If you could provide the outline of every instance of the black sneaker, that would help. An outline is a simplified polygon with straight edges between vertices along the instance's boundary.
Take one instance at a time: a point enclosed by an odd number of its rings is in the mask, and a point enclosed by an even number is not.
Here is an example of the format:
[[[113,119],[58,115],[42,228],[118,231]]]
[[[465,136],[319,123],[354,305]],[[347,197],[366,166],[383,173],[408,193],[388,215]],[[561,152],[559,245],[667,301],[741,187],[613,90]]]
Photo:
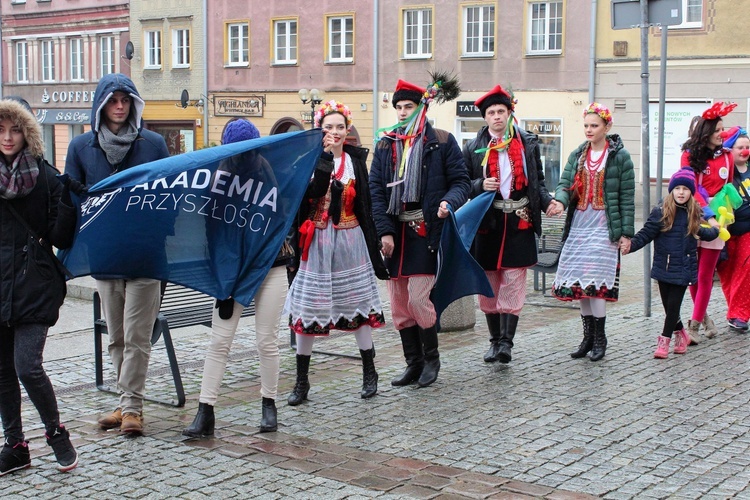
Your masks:
[[[0,476],[22,469],[30,467],[30,457],[27,441],[21,441],[12,446],[6,441],[0,453]]]
[[[51,436],[45,433],[47,444],[52,447],[58,464],[58,470],[62,472],[66,472],[75,468],[78,464],[78,454],[70,442],[69,433],[62,424],[53,431]]]
[[[729,325],[732,328],[743,332],[748,330],[748,323],[738,318],[731,318],[727,320]]]

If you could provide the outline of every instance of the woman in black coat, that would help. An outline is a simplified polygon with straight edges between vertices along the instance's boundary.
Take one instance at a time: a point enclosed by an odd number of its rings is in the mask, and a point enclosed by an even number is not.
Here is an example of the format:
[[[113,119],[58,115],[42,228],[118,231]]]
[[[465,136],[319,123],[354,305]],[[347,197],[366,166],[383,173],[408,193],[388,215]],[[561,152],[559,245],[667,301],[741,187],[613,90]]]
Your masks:
[[[287,296],[285,310],[289,315],[289,326],[296,335],[297,351],[297,382],[287,402],[293,406],[301,404],[307,397],[309,389],[308,371],[315,336],[327,336],[331,329],[353,332],[361,353],[363,368],[362,398],[370,398],[376,394],[378,377],[374,364],[372,329],[382,327],[385,322],[377,286],[377,278],[387,279],[388,275],[380,254],[373,220],[366,164],[367,150],[344,144],[351,125],[351,113],[344,104],[330,100],[320,107],[315,117],[316,125],[323,128],[323,151],[317,169],[330,172],[324,179],[317,174],[310,183],[299,212],[300,223],[300,266]]]
[[[65,278],[58,270],[51,247],[66,248],[71,246],[75,230],[76,216],[70,196],[69,182],[64,186],[56,176],[58,172],[44,160],[41,128],[24,101],[0,99],[0,410],[5,440],[0,456],[0,476],[30,466],[28,445],[22,429],[20,380],[45,425],[47,442],[53,449],[61,472],[77,467],[78,456],[70,441],[68,431],[60,423],[57,402],[52,385],[42,365],[43,354],[48,328],[56,323],[66,291]]]

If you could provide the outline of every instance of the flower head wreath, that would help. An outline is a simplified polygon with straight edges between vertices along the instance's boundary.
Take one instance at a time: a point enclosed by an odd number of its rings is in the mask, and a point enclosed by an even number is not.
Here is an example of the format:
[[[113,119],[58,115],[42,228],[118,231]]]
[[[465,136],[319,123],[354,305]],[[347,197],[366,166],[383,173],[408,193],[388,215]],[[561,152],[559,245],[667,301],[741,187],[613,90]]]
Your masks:
[[[316,112],[314,122],[316,128],[320,127],[323,120],[328,114],[338,113],[342,115],[345,119],[347,129],[351,128],[352,120],[352,114],[349,108],[342,103],[335,100],[331,100],[320,106],[320,108]]]
[[[596,102],[593,102],[584,110],[583,115],[584,119],[588,114],[595,114],[599,116],[604,120],[606,124],[612,124],[613,120],[612,114],[608,108],[601,104]]]
[[[711,120],[726,116],[737,107],[737,103],[727,103],[725,106],[725,102],[719,101],[714,103],[711,107],[702,113],[702,118],[707,120]]]

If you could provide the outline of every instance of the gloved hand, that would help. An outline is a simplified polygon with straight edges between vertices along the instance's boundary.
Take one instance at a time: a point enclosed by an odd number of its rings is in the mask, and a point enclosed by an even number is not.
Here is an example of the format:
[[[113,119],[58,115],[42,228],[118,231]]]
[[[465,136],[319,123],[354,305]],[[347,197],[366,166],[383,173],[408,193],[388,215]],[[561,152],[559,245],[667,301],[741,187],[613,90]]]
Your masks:
[[[230,319],[232,317],[234,308],[234,300],[232,297],[222,300],[217,299],[215,304],[215,308],[218,309],[219,315],[220,318],[226,320]]]
[[[61,183],[63,184],[64,190],[72,191],[74,193],[79,196],[84,196],[88,193],[88,189],[85,185],[69,176],[69,174],[61,174],[57,176]]]

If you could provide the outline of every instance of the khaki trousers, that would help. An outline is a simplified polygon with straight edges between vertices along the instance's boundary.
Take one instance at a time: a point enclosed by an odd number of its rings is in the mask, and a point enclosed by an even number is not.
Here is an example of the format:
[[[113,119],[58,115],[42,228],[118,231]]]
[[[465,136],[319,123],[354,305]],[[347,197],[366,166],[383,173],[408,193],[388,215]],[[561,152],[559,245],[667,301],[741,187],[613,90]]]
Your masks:
[[[144,278],[130,279],[97,280],[96,284],[101,300],[103,314],[106,320],[109,336],[109,354],[115,370],[118,389],[121,393],[119,405],[123,413],[142,413],[145,385],[151,349],[151,338],[155,321],[160,307],[161,285],[158,280]]]

